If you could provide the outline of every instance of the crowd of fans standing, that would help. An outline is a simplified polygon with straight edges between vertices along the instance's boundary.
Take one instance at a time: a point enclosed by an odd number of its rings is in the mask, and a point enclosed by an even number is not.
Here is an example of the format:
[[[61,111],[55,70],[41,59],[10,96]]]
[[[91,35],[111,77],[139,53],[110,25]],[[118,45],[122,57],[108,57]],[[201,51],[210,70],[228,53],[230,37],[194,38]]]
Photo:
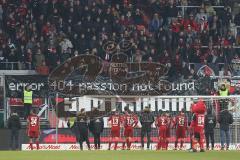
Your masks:
[[[14,64],[13,69],[28,69],[32,68],[43,74],[47,75],[50,71],[70,57],[82,54],[91,54],[99,56],[104,60],[109,61],[111,57],[107,56],[103,46],[106,42],[111,41],[120,42],[118,41],[127,40],[131,43],[131,48],[124,52],[129,55],[131,61],[138,62],[159,62],[168,65],[171,69],[169,74],[176,75],[181,75],[187,78],[195,76],[194,65],[189,69],[188,65],[191,63],[198,63],[205,64],[212,63],[217,64],[222,63],[229,64],[233,59],[238,60],[240,55],[240,51],[237,47],[240,43],[240,37],[236,26],[240,26],[240,17],[239,6],[237,7],[237,2],[224,0],[123,0],[116,1],[112,0],[7,0],[0,1],[0,55],[1,69],[6,69],[5,62],[19,62]],[[223,68],[225,74],[229,74],[229,66]],[[178,6],[199,6],[184,8]],[[223,8],[214,7],[212,6],[223,6]]]

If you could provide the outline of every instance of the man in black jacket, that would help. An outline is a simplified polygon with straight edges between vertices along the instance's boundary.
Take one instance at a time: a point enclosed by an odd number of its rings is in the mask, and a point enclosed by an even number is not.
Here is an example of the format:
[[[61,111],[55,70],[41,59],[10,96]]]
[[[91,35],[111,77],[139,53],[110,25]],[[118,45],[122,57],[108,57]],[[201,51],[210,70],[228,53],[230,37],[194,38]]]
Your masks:
[[[90,144],[88,136],[88,118],[84,109],[83,108],[77,116],[77,118],[75,122],[74,121],[74,125],[78,141],[79,141],[80,146],[80,150],[83,150],[83,143],[85,140],[88,147],[88,150],[90,150]]]
[[[140,116],[140,122],[142,126],[141,131],[141,146],[143,150],[144,148],[144,136],[147,135],[147,149],[149,149],[150,145],[151,138],[150,140],[151,127],[154,121],[154,117],[149,107],[145,107],[145,108]]]
[[[21,128],[20,118],[19,118],[18,114],[14,111],[11,115],[8,120],[8,127],[11,131],[11,135],[10,146],[12,150],[16,150],[19,149],[19,131]],[[15,141],[15,146],[14,144]]]
[[[207,110],[207,115],[205,115],[205,131],[206,143],[206,147],[208,151],[209,149],[209,138],[211,138],[211,147],[213,151],[214,149],[214,129],[216,126],[216,116],[212,114],[212,110],[210,109]]]
[[[233,117],[231,113],[226,109],[220,112],[219,120],[220,128],[221,146],[221,150],[224,150],[225,138],[224,136],[226,136],[226,147],[227,151],[229,149],[230,139],[230,131],[229,127],[233,122]]]
[[[100,140],[100,136],[103,131],[104,125],[103,117],[100,115],[100,111],[96,108],[93,108],[93,110],[91,114],[90,124],[89,125],[89,129],[93,135],[94,137],[94,143],[95,149],[100,149],[100,145],[101,141]]]

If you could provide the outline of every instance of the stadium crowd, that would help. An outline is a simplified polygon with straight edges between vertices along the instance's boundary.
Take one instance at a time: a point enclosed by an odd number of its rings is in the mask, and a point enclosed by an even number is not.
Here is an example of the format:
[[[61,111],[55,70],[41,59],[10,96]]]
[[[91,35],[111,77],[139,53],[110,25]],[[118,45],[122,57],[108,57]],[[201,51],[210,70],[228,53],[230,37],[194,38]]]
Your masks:
[[[239,30],[237,31],[236,26],[240,26],[240,18],[239,5],[237,8],[237,1],[221,0],[123,0],[116,1],[112,0],[6,0],[0,1],[0,55],[1,69],[8,69],[4,62],[15,62],[12,69],[35,69],[42,74],[46,75],[54,68],[70,57],[82,54],[93,54],[98,56],[107,61],[110,61],[111,55],[106,52],[103,47],[106,42],[113,41],[118,42],[126,40],[132,45],[125,53],[129,56],[131,61],[138,62],[159,62],[167,65],[171,68],[169,74],[176,75],[182,75],[186,78],[191,78],[195,76],[194,65],[188,67],[190,63],[207,64],[211,63],[216,64],[222,63],[229,64],[234,60],[237,61],[240,59],[240,49],[234,46],[240,45],[240,39]],[[222,70],[224,75],[231,75],[233,72],[228,65],[222,65],[220,70]],[[180,6],[199,6],[184,8]],[[223,6],[223,8],[214,7],[212,6]]]

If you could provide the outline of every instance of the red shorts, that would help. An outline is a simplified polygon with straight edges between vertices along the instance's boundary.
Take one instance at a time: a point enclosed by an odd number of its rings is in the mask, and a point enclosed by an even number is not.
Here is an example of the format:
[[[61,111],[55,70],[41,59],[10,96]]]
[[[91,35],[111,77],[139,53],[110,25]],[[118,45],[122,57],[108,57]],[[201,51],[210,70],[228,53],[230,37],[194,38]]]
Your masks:
[[[166,132],[166,137],[169,138],[170,136],[170,129],[171,128],[167,127]]]
[[[176,129],[176,137],[179,138],[185,138],[186,136],[186,130],[187,129],[183,128],[180,127]]]
[[[163,138],[167,138],[167,127],[162,126],[162,127],[159,128],[159,137]]]
[[[111,131],[111,136],[114,137],[120,137],[120,128],[112,128]]]
[[[194,138],[195,138],[201,141],[205,139],[204,129],[200,129],[198,130],[194,130]]]
[[[33,138],[39,138],[39,131],[28,131],[28,137]]]
[[[124,132],[124,136],[127,137],[133,137],[133,128],[131,127],[125,127]]]

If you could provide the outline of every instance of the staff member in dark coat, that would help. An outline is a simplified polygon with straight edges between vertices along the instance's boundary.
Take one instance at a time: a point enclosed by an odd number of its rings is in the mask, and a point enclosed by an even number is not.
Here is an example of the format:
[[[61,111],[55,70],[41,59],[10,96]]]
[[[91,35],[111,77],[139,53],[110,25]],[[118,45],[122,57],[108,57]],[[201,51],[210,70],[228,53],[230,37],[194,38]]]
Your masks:
[[[100,142],[101,144],[100,137],[101,133],[103,132],[104,124],[103,118],[101,117],[100,112],[97,108],[93,108],[91,115],[90,123],[89,128],[89,129],[93,135],[94,137],[94,143],[95,149],[100,149]]]
[[[14,111],[11,115],[8,120],[8,127],[11,131],[11,136],[10,136],[11,138],[10,143],[10,147],[12,150],[16,150],[19,149],[19,131],[21,128],[20,118],[19,118],[18,114]],[[15,146],[14,144],[15,141]]]
[[[83,142],[86,141],[88,148],[89,151],[90,149],[90,145],[88,135],[88,118],[84,109],[82,109],[78,115],[76,121],[75,120],[74,125],[76,133],[77,137],[78,136],[77,140],[78,139],[80,145],[80,149],[83,150]]]
[[[211,140],[211,147],[213,151],[214,149],[214,129],[216,126],[216,116],[212,114],[212,110],[210,109],[208,109],[207,114],[206,116],[205,114],[205,131],[206,143],[206,147],[208,151],[209,149],[209,137]]]
[[[234,123],[233,122],[233,117],[231,113],[226,109],[222,111],[221,110],[219,118],[220,130],[221,146],[221,150],[224,150],[225,137],[223,136],[226,136],[226,147],[227,151],[229,149],[230,139],[230,124]]]
[[[145,108],[140,116],[140,122],[142,126],[141,131],[141,146],[143,150],[144,148],[144,138],[146,134],[147,136],[147,149],[149,149],[150,145],[151,138],[150,140],[151,127],[154,121],[154,117],[149,107],[145,107]]]

